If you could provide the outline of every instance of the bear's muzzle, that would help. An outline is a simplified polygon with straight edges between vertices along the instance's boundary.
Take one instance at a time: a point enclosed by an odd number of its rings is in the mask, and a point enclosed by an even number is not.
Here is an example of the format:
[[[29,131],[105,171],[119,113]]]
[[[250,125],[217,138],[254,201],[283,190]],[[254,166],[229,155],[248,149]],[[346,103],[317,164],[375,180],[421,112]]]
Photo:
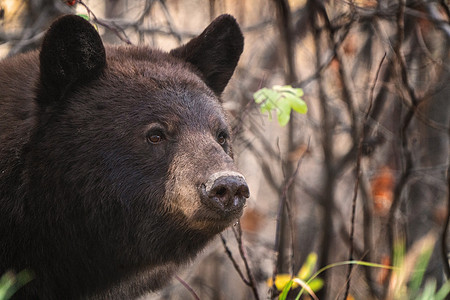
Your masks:
[[[246,200],[249,196],[249,189],[243,175],[237,172],[231,171],[223,171],[212,174],[206,182],[201,185],[200,196],[202,203],[208,207],[214,210],[221,215],[229,217],[230,215],[239,217],[246,202]]]

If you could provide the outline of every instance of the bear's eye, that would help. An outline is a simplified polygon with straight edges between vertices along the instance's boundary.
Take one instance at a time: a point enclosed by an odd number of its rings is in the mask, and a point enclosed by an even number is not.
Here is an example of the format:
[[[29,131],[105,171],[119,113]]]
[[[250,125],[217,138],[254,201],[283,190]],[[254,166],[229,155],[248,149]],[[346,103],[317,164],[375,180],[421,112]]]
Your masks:
[[[165,138],[163,133],[159,130],[150,130],[147,134],[146,138],[148,143],[151,144],[158,144],[164,140]]]
[[[217,138],[217,142],[221,145],[222,145],[222,146],[226,144],[228,136],[225,132],[221,132],[218,136]]]
[[[156,135],[152,135],[148,137],[148,141],[153,144],[155,144],[161,142],[162,138],[160,135],[158,135],[154,134]]]

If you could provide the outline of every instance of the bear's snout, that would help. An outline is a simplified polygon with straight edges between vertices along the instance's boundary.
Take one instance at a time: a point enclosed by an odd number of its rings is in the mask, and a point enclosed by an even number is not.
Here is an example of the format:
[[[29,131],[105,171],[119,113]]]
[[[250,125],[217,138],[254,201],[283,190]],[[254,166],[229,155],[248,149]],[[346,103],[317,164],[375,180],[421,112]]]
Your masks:
[[[223,172],[218,172],[211,175],[205,184],[202,184],[200,193],[202,202],[209,207],[221,213],[236,215],[241,213],[246,201],[249,196],[249,189],[243,175],[239,173],[230,171],[225,171]]]

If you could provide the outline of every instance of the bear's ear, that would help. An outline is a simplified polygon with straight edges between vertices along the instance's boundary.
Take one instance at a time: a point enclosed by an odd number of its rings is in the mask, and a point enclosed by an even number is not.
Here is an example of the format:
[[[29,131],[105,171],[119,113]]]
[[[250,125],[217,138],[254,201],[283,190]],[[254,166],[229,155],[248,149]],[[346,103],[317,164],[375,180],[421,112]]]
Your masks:
[[[221,15],[214,20],[198,37],[194,38],[184,45],[171,51],[170,54],[174,56],[182,59],[196,66],[202,74],[205,82],[212,89],[216,95],[220,95],[226,86],[233,73],[243,50],[244,40],[242,33],[235,19],[230,15]]]
[[[68,15],[60,18],[53,23],[47,32],[44,38],[40,54],[40,82],[41,86],[47,95],[42,101],[53,101],[63,97],[66,92],[76,83],[84,83],[93,79],[99,76],[105,67],[106,63],[106,58],[104,46],[98,33],[94,27],[87,21],[81,17],[73,15]]]

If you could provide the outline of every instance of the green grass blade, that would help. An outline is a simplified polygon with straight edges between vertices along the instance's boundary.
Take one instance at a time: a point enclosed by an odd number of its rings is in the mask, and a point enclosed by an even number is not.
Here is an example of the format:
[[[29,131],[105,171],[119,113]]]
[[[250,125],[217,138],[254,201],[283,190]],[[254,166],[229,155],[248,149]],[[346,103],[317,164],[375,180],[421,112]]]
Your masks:
[[[434,299],[437,300],[442,300],[446,299],[446,298],[450,293],[450,280],[444,283],[436,294]]]
[[[293,284],[293,280],[290,280],[285,286],[283,289],[283,290],[279,297],[279,300],[285,300]]]
[[[344,261],[331,264],[324,267],[317,271],[306,283],[306,284],[310,284],[310,282],[316,278],[319,275],[325,271],[329,269],[334,267],[352,264],[356,265],[372,267],[377,268],[381,268],[393,270],[398,269],[398,268],[381,264],[374,263],[361,261],[356,261],[352,260],[354,261]],[[304,288],[302,288],[296,298],[296,300],[300,299],[301,296],[304,292]]]

